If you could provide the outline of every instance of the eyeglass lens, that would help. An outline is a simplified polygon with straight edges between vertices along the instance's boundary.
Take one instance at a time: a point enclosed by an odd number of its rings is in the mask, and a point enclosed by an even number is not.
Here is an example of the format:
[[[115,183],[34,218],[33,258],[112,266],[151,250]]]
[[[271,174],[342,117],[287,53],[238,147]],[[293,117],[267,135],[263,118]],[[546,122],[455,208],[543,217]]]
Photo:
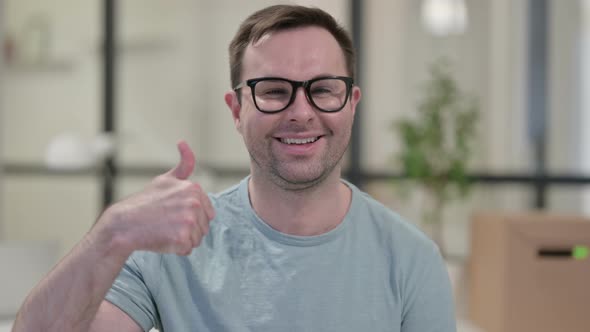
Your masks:
[[[309,87],[306,92],[308,96],[316,107],[325,111],[335,111],[340,109],[346,101],[347,91],[347,85],[345,81],[339,79],[329,78],[314,81]],[[289,81],[279,80],[266,80],[257,82],[254,91],[256,103],[260,110],[270,112],[282,110],[287,107],[292,98],[293,90],[293,86]]]

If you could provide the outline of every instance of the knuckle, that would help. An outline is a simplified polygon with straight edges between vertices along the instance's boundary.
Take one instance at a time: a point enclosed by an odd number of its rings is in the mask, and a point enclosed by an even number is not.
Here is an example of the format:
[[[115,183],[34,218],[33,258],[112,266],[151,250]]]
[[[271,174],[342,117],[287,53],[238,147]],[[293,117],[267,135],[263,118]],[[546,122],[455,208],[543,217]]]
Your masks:
[[[188,203],[191,208],[194,209],[198,209],[202,207],[202,205],[201,201],[196,198],[190,198]]]
[[[190,186],[186,181],[180,180],[176,180],[179,181],[174,184],[175,192],[175,194],[179,197],[184,197],[189,196],[191,195],[190,190]]]
[[[191,181],[187,180],[182,180],[182,187],[184,191],[190,192],[194,191],[193,184]]]
[[[188,228],[189,230],[195,226],[196,224],[196,220],[194,214],[189,212],[186,212],[182,218],[181,220],[182,220],[181,224],[183,227],[184,228]]]
[[[187,229],[186,228],[179,230],[175,235],[174,240],[175,244],[182,248],[191,243],[191,232]]]
[[[202,192],[202,188],[199,183],[193,183],[192,186],[197,192]]]

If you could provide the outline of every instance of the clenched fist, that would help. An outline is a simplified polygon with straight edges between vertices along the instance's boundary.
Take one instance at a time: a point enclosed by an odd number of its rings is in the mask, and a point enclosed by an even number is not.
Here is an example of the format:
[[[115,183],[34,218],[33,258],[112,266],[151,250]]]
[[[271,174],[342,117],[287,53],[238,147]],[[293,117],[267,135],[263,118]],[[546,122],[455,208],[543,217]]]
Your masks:
[[[208,233],[210,221],[214,218],[215,212],[207,195],[198,184],[188,180],[195,167],[195,157],[187,143],[183,141],[177,144],[180,155],[180,161],[176,167],[165,173],[158,176],[143,190],[113,205],[106,210],[96,224],[97,231],[107,232],[110,236],[115,238],[120,246],[130,252],[137,250],[145,250],[164,253],[174,253],[187,256],[195,247],[199,246],[203,237]]]

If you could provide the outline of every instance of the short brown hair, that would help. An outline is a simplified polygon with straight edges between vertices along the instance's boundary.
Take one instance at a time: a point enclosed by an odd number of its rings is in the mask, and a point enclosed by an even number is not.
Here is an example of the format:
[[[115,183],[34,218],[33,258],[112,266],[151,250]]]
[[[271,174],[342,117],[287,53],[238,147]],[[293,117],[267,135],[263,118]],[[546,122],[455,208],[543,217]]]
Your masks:
[[[240,84],[242,69],[242,62],[245,51],[248,45],[256,42],[265,35],[271,32],[284,30],[293,28],[311,26],[317,26],[325,29],[332,34],[339,44],[344,54],[348,74],[355,78],[355,54],[351,38],[347,31],[328,13],[320,9],[294,5],[274,5],[258,11],[249,16],[240,26],[229,46],[230,68],[230,76],[232,87]]]

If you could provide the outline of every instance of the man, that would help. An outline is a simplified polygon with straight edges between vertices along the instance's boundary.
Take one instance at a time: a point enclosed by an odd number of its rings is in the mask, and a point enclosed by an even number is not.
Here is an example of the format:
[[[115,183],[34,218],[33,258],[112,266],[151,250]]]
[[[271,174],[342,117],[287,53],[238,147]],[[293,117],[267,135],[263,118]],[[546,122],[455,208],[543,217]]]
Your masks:
[[[453,303],[448,277],[436,246],[416,229],[352,185],[342,180],[340,162],[349,142],[356,105],[361,97],[360,89],[353,84],[354,54],[350,38],[331,16],[318,9],[282,5],[267,8],[253,14],[241,26],[230,46],[232,90],[226,93],[225,100],[251,157],[251,174],[237,185],[217,195],[207,196],[198,185],[188,180],[196,161],[187,143],[179,142],[180,162],[174,169],[158,177],[143,191],[108,208],[93,228],[72,251],[33,291],[23,305],[15,323],[15,331],[147,331],[153,327],[166,331],[364,331],[442,332],[455,330]]]

